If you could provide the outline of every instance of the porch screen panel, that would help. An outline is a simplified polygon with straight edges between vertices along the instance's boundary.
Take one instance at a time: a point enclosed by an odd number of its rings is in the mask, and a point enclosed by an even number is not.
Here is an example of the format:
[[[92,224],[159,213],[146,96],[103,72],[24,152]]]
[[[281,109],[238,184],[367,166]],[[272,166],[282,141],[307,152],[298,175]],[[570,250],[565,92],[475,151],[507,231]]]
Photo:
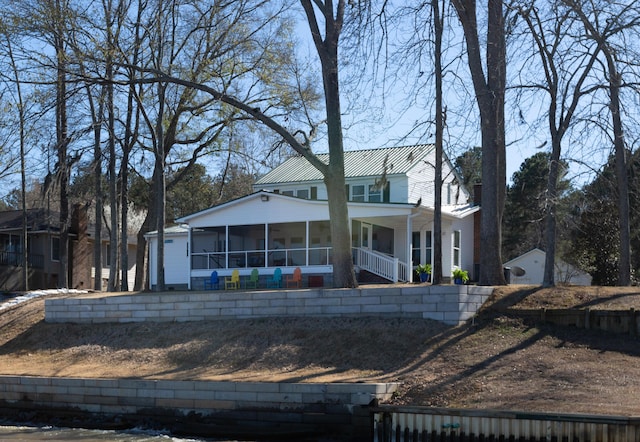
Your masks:
[[[394,230],[383,226],[372,225],[372,242],[371,246],[373,250],[389,255],[393,255],[394,249]]]
[[[249,225],[229,226],[229,268],[265,267],[265,228],[264,224],[257,224],[255,225]]]
[[[199,229],[193,229],[191,233],[191,249],[192,269],[214,269],[225,268],[226,262],[226,226],[218,226]]]
[[[267,265],[271,267],[292,266],[301,266],[306,265],[306,251],[307,243],[305,222],[295,222],[293,223],[283,223],[269,224],[269,231],[268,236],[269,240],[267,254]]]
[[[331,238],[329,221],[315,221],[309,223],[309,234],[310,238],[309,243],[309,265],[326,265],[330,264],[331,243]]]

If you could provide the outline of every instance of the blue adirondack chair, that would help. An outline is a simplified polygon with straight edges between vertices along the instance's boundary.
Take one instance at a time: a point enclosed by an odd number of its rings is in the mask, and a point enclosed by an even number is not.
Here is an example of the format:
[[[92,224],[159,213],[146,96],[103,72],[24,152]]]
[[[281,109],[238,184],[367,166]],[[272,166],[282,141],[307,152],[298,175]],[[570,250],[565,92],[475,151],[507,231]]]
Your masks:
[[[213,271],[210,276],[209,280],[205,280],[204,283],[204,288],[205,290],[210,289],[219,289],[219,280],[217,271]]]
[[[282,272],[280,268],[276,268],[272,277],[272,278],[267,281],[267,287],[269,288],[273,287],[274,288],[280,288],[282,283]]]

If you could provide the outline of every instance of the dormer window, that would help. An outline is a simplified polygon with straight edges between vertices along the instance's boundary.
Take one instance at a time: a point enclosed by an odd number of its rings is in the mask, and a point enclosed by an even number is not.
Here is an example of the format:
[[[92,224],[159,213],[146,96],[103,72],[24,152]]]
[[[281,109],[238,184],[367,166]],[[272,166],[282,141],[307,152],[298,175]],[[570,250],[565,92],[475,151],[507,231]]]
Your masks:
[[[382,193],[379,185],[369,185],[369,197],[368,201],[371,202],[381,202],[382,200]]]
[[[365,201],[365,186],[363,185],[352,185],[352,201],[356,201],[363,202]]]

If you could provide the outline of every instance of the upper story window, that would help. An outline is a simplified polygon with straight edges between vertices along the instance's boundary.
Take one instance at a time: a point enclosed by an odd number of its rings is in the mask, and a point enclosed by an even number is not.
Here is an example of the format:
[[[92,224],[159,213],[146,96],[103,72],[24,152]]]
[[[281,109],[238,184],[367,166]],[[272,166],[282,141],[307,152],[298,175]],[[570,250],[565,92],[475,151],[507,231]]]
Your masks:
[[[317,199],[317,187],[313,186],[309,188],[304,188],[293,190],[277,190],[273,193],[281,193],[282,195],[293,196],[304,199]]]
[[[369,196],[368,201],[373,202],[382,202],[382,193],[380,187],[376,185],[369,185]]]
[[[351,197],[352,201],[365,201],[365,186],[363,185],[354,185],[352,186],[351,187],[352,191],[352,195]]]

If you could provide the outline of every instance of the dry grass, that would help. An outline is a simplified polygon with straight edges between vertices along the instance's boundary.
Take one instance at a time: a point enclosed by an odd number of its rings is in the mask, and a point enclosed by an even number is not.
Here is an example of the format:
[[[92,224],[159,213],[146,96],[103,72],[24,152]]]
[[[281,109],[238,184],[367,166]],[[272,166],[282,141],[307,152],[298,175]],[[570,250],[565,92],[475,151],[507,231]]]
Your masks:
[[[399,404],[640,415],[640,341],[636,338],[531,323],[503,314],[513,308],[573,308],[640,309],[640,296],[637,289],[601,288],[559,288],[555,289],[521,288],[510,286],[498,290],[473,324],[453,328],[430,320],[361,318],[341,319],[279,318],[261,320],[215,321],[189,323],[80,325],[43,323],[43,299],[35,300],[0,314],[0,374],[48,376],[121,377],[250,381],[315,382],[401,381],[404,387],[394,401]]]

